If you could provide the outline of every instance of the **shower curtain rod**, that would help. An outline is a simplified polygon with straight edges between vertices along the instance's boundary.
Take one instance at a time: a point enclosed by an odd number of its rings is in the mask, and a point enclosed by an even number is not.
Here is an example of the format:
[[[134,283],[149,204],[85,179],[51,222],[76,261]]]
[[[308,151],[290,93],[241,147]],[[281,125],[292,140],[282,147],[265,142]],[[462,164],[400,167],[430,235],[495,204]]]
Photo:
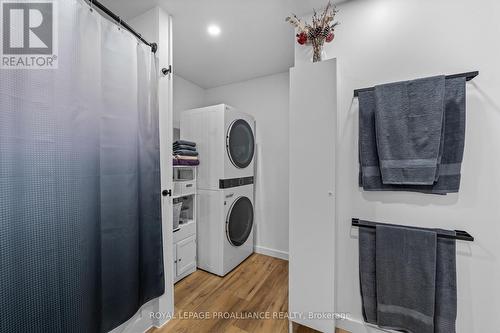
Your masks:
[[[471,72],[462,73],[458,74],[448,75],[444,78],[448,79],[452,79],[454,78],[465,77],[467,82],[479,75],[479,71],[475,71]],[[375,89],[374,87],[369,87],[371,88],[366,88],[358,89],[354,90],[354,97],[358,97],[359,93],[362,92],[371,91]]]
[[[110,10],[97,0],[87,0],[90,5],[91,8],[95,6],[97,8],[103,12],[108,16],[118,23],[119,25],[130,32],[137,38],[142,42],[150,47],[153,53],[156,53],[157,49],[157,43],[151,43],[146,40],[128,24],[124,21],[117,15]]]
[[[474,241],[474,237],[469,234],[468,232],[459,230],[455,230],[456,234],[455,236],[444,234],[437,234],[438,237],[458,240],[469,241]],[[377,224],[385,225],[382,223],[375,223],[375,224],[369,223],[371,224],[364,223],[357,218],[352,218],[352,226],[355,227],[365,228],[369,228],[373,229],[376,228],[376,224]]]

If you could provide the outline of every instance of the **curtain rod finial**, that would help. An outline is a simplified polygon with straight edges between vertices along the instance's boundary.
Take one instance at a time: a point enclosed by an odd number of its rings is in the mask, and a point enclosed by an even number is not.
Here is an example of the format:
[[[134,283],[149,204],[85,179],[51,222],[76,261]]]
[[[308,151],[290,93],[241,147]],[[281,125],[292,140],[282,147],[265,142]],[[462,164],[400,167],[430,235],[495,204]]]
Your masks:
[[[153,53],[157,53],[156,52],[158,48],[158,47],[157,43],[151,43],[151,48]]]

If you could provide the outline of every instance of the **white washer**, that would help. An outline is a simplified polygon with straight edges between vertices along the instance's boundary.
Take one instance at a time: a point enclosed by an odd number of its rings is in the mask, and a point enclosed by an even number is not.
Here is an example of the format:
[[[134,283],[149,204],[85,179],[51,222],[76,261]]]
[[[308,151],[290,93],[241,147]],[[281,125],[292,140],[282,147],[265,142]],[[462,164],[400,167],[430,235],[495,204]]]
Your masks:
[[[196,142],[200,161],[198,169],[198,189],[224,189],[221,181],[243,185],[253,183],[254,169],[255,137],[255,120],[249,115],[238,111],[232,107],[224,104],[181,112],[180,124],[181,130],[181,139]]]
[[[198,267],[209,272],[222,276],[227,274],[253,253],[253,242],[254,236],[253,227],[254,215],[253,200],[254,185],[245,185],[221,190],[199,190],[198,241],[197,251]]]

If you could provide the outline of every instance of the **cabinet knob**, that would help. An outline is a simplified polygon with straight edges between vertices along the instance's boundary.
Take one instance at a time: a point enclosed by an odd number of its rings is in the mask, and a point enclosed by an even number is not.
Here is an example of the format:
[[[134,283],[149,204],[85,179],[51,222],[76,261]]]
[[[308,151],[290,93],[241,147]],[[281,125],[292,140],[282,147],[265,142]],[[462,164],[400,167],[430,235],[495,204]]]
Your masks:
[[[172,190],[170,189],[168,190],[163,190],[162,192],[162,196],[166,197],[167,196],[171,197],[172,195]]]

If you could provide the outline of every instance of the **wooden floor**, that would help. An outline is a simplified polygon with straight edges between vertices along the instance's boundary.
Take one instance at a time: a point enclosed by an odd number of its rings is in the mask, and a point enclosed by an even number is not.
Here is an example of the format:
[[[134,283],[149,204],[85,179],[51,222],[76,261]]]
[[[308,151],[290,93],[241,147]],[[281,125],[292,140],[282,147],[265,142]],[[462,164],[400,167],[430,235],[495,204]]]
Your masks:
[[[289,325],[288,320],[285,316],[288,310],[288,265],[287,261],[258,254],[254,254],[224,278],[199,270],[187,277],[175,285],[175,317],[167,325],[160,329],[152,329],[149,333],[170,333],[174,332],[191,333],[215,332],[242,333],[266,332],[273,333],[288,332]],[[301,333],[314,332],[316,331],[301,327],[293,331]]]

